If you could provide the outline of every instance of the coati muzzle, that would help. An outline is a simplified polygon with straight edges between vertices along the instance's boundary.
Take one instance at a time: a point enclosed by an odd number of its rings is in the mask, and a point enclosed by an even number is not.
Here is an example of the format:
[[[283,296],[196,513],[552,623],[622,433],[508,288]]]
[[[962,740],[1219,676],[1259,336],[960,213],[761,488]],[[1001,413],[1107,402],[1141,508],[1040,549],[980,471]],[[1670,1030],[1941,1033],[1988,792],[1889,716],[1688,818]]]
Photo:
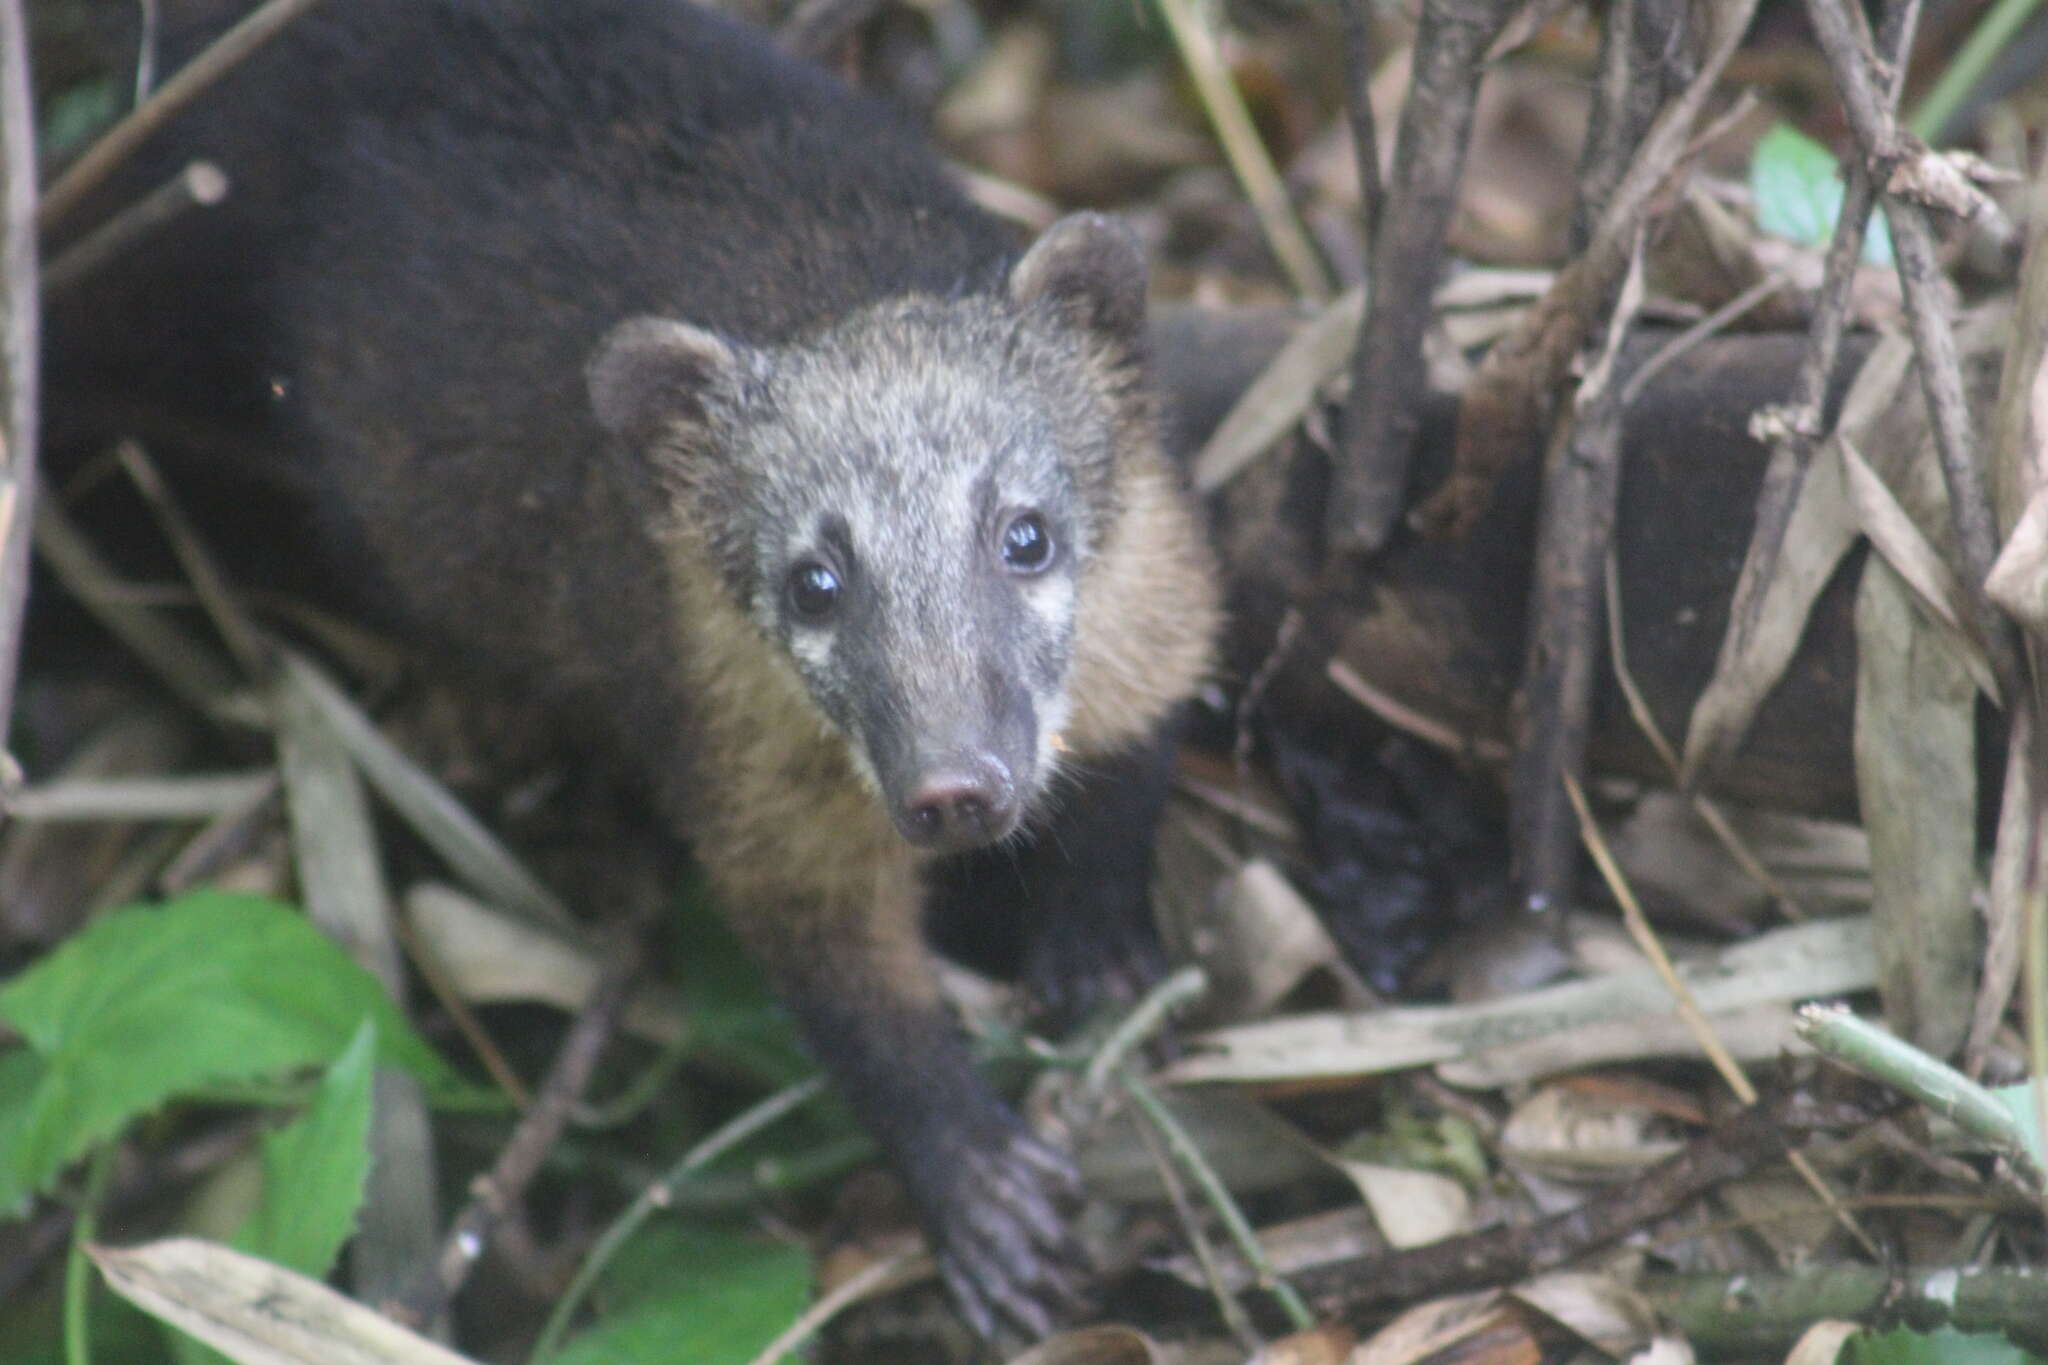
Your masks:
[[[1021,807],[1010,768],[996,755],[985,753],[956,757],[928,768],[896,803],[891,815],[905,839],[917,847],[943,852],[960,851],[1002,839],[1017,827]]]

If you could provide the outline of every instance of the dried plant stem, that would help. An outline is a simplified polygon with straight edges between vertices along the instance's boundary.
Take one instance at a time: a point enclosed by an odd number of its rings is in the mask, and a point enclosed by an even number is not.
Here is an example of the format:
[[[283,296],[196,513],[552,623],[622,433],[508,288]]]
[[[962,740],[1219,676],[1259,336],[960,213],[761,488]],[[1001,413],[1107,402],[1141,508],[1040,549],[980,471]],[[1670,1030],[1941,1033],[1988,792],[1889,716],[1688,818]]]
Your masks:
[[[1293,1286],[1279,1274],[1252,1227],[1219,1176],[1182,1125],[1148,1084],[1127,1070],[1120,1078],[1125,1092],[1157,1130],[1171,1152],[1202,1189],[1240,1253],[1253,1270],[1259,1287],[1273,1294],[1297,1330],[1308,1330],[1316,1321]]]
[[[626,933],[605,965],[587,1003],[566,1036],[532,1107],[522,1116],[491,1170],[473,1185],[473,1200],[455,1219],[434,1264],[424,1268],[392,1315],[415,1326],[438,1319],[483,1253],[496,1226],[516,1206],[560,1136],[612,1036],[644,954],[643,934]]]
[[[1926,208],[1886,188],[1882,195],[1888,213],[1908,321],[1949,500],[1963,576],[1972,589],[1968,603],[2004,695],[2020,696],[2018,651],[2010,623],[1995,612],[1980,590],[1996,557],[1998,542],[1995,517],[1982,469],[1978,463],[1956,342],[1948,317],[1941,269]],[[1806,8],[1833,75],[1867,171],[1874,183],[1883,184],[1915,151],[1896,125],[1886,93],[1877,86],[1858,23],[1840,0],[1807,0]]]
[[[40,314],[35,220],[36,190],[34,115],[27,63],[27,30],[20,0],[0,0],[0,789],[9,785],[13,767],[6,744],[26,604],[38,436]]]
[[[226,175],[212,162],[200,160],[189,163],[182,171],[71,245],[44,268],[42,282],[46,299],[65,291],[194,207],[217,206],[226,196],[230,187]]]
[[[1260,138],[1242,98],[1223,61],[1212,33],[1194,12],[1191,0],[1159,0],[1161,12],[1233,171],[1249,199],[1269,245],[1299,296],[1316,304],[1327,302],[1333,292],[1329,277],[1290,200],[1284,184]]]
[[[124,119],[103,135],[46,190],[35,222],[45,232],[69,215],[119,164],[131,155],[166,121],[321,0],[268,0],[176,73]]]
[[[1578,782],[1567,775],[1564,784],[1579,823],[1581,837],[1623,912],[1624,922],[1634,942],[1652,964],[1672,996],[1678,1012],[1722,1079],[1745,1106],[1754,1108],[1761,1097],[1741,1067],[1723,1045],[1661,944],[1599,829]],[[1789,1152],[1787,1160],[1846,1231],[1875,1259],[1883,1252],[1828,1183],[1801,1153]]]

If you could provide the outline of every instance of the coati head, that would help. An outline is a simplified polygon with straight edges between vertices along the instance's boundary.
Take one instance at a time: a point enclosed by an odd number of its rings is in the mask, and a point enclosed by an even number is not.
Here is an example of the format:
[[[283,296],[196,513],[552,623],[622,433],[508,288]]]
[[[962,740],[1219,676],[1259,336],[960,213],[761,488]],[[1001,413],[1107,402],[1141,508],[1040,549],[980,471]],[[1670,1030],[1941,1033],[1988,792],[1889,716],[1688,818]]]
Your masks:
[[[1098,215],[1075,215],[1055,225],[1013,266],[1000,293],[886,299],[783,345],[751,346],[681,322],[647,317],[620,324],[597,351],[587,378],[601,425],[652,462],[667,493],[671,533],[702,549],[734,602],[786,659],[907,841],[940,852],[999,840],[1016,828],[1050,784],[1068,715],[1078,611],[1092,559],[1119,517],[1121,449],[1149,419],[1135,372],[1144,319],[1145,263],[1130,229]]]

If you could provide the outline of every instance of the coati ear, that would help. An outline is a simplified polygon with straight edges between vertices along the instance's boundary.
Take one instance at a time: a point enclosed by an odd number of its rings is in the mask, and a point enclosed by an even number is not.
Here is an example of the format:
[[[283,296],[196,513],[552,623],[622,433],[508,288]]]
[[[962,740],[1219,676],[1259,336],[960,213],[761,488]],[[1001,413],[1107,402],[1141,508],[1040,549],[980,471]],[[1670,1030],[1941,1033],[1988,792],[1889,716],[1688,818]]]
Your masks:
[[[636,443],[648,439],[669,423],[703,423],[708,415],[706,399],[713,390],[736,376],[741,362],[733,346],[709,331],[661,317],[640,317],[618,324],[601,342],[585,371],[589,394],[598,422],[610,433]]]
[[[1088,328],[1134,349],[1142,340],[1146,307],[1147,266],[1137,234],[1128,224],[1105,215],[1085,212],[1065,216],[1045,231],[1013,268],[1009,277],[1009,295],[1021,306],[1045,299],[1072,311]]]

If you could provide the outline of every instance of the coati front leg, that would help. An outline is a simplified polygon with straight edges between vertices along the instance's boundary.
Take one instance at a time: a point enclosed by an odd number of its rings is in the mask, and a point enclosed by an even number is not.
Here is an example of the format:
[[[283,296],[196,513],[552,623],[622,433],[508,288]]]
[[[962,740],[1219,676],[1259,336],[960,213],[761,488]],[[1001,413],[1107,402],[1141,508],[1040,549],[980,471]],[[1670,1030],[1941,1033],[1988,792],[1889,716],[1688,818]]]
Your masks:
[[[816,1057],[902,1179],[930,1240],[948,1288],[974,1330],[989,1338],[1001,1317],[1039,1338],[1084,1304],[1085,1262],[1067,1227],[1067,1216],[1080,1199],[1080,1181],[1067,1157],[1035,1138],[976,1068],[968,1047],[940,998],[918,927],[918,886],[906,859],[900,876],[884,874],[867,897],[783,888],[770,904],[757,884],[733,918],[795,1015]]]

